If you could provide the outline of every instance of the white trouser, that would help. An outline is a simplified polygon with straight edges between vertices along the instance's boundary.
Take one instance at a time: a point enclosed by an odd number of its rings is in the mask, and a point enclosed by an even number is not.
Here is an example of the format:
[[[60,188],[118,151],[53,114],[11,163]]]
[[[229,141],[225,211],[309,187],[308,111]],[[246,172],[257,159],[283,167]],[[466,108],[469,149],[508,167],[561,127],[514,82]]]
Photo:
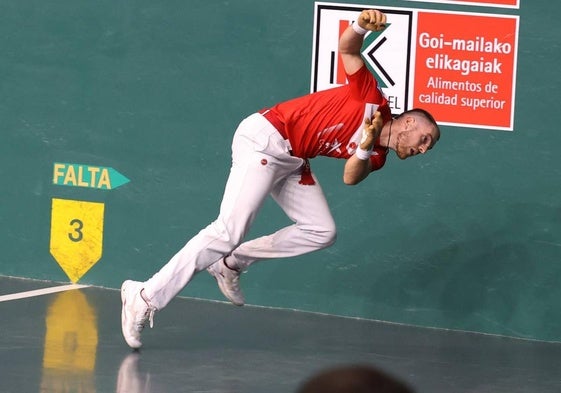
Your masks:
[[[145,283],[145,294],[157,309],[162,309],[182,290],[197,272],[201,271],[230,254],[228,264],[241,269],[260,259],[296,256],[330,246],[335,241],[336,231],[334,222],[321,187],[315,178],[316,185],[299,185],[303,159],[291,156],[288,144],[271,124],[260,114],[253,114],[241,122],[234,136],[232,147],[232,166],[221,203],[219,217],[195,236],[158,272]],[[294,223],[272,234],[242,243],[255,217],[269,194]]]

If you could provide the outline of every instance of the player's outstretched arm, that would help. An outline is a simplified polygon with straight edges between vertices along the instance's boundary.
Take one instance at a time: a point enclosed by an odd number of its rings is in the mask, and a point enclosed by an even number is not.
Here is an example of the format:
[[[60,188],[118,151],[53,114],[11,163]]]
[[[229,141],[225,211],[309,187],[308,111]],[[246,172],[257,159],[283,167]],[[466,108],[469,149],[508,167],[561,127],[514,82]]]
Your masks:
[[[339,41],[339,50],[345,69],[346,73],[350,75],[354,73],[364,65],[363,61],[361,57],[360,52],[365,34],[369,31],[380,31],[386,28],[386,15],[380,11],[371,9],[362,11],[355,22],[344,31]]]

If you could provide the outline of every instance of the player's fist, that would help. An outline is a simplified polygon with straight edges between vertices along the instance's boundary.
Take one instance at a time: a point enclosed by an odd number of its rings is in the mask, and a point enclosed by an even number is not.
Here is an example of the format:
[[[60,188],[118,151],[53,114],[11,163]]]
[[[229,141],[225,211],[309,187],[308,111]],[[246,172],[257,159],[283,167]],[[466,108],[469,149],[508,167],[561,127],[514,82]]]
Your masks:
[[[386,15],[380,11],[370,9],[372,10],[363,10],[359,16],[357,22],[359,26],[367,30],[374,31],[382,31],[386,26]]]
[[[383,120],[381,112],[376,111],[372,118],[367,117],[365,118],[360,147],[366,150],[371,148],[380,135],[381,131],[383,127]]]

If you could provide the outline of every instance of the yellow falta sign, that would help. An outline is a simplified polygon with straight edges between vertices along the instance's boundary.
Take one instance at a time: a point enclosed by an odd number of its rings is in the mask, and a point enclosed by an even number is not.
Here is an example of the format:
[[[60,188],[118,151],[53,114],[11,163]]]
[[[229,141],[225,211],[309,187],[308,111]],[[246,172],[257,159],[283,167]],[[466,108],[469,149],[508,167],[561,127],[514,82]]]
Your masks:
[[[93,202],[60,199],[52,198],[51,223],[50,253],[73,283],[77,282],[91,267],[101,259],[103,244],[104,204]]]

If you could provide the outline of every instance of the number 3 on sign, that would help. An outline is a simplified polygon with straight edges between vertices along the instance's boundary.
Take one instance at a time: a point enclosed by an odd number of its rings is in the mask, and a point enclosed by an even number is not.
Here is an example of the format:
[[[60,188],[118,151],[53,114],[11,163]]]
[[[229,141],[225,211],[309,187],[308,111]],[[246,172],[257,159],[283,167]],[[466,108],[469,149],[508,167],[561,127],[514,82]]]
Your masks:
[[[60,199],[52,198],[51,223],[50,252],[54,258],[72,282],[76,282],[96,263],[101,259],[103,244],[104,204],[100,203]]]
[[[76,242],[80,242],[83,238],[83,234],[81,230],[83,227],[83,223],[81,220],[77,219],[72,219],[74,220],[70,221],[70,225],[74,227],[74,231],[73,233],[69,233],[68,237],[69,237],[71,241]]]

